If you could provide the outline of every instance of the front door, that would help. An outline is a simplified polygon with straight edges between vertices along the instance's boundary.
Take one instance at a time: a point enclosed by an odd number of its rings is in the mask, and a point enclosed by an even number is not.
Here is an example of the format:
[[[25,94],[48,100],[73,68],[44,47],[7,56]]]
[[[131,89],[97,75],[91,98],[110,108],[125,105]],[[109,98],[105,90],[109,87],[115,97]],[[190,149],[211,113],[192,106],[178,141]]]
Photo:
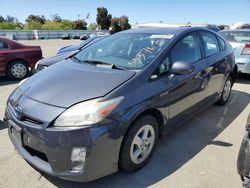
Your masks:
[[[183,121],[190,116],[191,116],[201,109],[204,105],[203,104],[203,100],[205,97],[206,90],[208,79],[208,75],[206,71],[207,64],[202,58],[201,43],[197,33],[195,32],[187,35],[182,38],[174,47],[167,56],[166,60],[163,62],[169,62],[165,64],[172,64],[179,61],[193,65],[193,72],[189,74],[185,75],[181,75],[171,74],[171,70],[168,78],[168,82],[170,87],[169,92],[170,100],[170,104],[168,113],[168,123],[167,125],[170,129],[175,127],[172,125],[177,125]]]

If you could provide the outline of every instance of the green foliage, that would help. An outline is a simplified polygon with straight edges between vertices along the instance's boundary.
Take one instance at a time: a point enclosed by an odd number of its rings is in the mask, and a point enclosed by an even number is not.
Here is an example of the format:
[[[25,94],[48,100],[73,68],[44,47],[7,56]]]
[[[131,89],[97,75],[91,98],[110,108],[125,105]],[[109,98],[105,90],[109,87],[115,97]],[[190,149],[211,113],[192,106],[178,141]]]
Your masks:
[[[0,16],[0,23],[6,22],[5,21],[5,20],[3,16]]]
[[[93,31],[97,29],[98,27],[99,26],[95,23],[91,23],[88,28],[89,31]]]
[[[62,19],[57,13],[51,16],[53,22],[62,22]]]
[[[121,28],[119,22],[119,18],[115,17],[113,19],[112,17],[111,24],[111,29],[112,27],[111,32],[112,34],[117,32],[121,31]]]
[[[97,7],[97,15],[96,19],[97,23],[91,23],[87,29],[87,25],[86,20],[77,18],[79,19],[73,21],[71,20],[63,19],[57,14],[55,14],[51,16],[51,20],[45,18],[45,16],[41,15],[34,15],[32,14],[28,16],[26,20],[26,24],[24,25],[18,21],[18,19],[9,15],[7,15],[4,19],[4,17],[0,15],[0,29],[4,29],[19,30],[23,29],[26,30],[86,30],[90,30],[90,31],[98,29],[107,30],[111,27],[112,29],[112,33],[118,32],[126,29],[130,29],[131,25],[129,24],[129,20],[127,16],[121,16],[120,18],[114,17],[113,20],[111,14],[108,14],[108,10],[107,9],[103,7],[99,7],[98,9]]]
[[[6,22],[2,22],[1,24],[0,22],[0,29],[16,30],[20,30],[21,28],[19,24],[15,23]]]
[[[111,33],[115,33],[123,30],[130,29],[131,27],[130,23],[129,25],[129,20],[127,16],[122,16],[119,18],[116,17],[112,18],[111,23]]]
[[[73,25],[73,29],[76,30],[87,30],[87,22],[86,24],[85,20],[77,20],[75,21],[74,21]]]
[[[23,24],[20,23],[17,18],[7,15],[5,19],[3,16],[0,16],[0,29],[6,29],[15,30],[19,30],[23,28]]]
[[[123,30],[130,29],[131,27],[131,25],[129,23],[129,18],[126,16],[121,16],[119,19],[119,23],[122,31]]]
[[[96,19],[97,23],[101,28],[103,30],[108,30],[111,24],[111,20],[112,18],[111,14],[108,14],[108,10],[106,8],[102,7],[98,7],[97,10],[97,15]]]
[[[41,30],[42,28],[42,24],[38,22],[34,21],[29,21],[26,25],[25,23],[24,30]]]
[[[38,15],[36,16],[32,14],[28,16],[26,20],[27,24],[28,23],[34,22],[32,23],[36,22],[37,23],[44,24],[46,22],[46,18],[42,15],[40,16]]]

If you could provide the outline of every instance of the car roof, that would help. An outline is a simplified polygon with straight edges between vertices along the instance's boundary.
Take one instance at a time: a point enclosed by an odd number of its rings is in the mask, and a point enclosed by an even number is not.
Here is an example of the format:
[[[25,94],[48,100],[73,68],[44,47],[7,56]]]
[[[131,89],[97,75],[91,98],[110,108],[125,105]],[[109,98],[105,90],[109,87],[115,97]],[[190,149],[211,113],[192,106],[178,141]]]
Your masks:
[[[131,29],[120,32],[118,33],[148,33],[163,34],[167,34],[174,35],[181,32],[195,31],[199,30],[210,31],[212,30],[202,27],[174,27],[176,28],[170,27],[152,27],[148,28],[141,28]]]

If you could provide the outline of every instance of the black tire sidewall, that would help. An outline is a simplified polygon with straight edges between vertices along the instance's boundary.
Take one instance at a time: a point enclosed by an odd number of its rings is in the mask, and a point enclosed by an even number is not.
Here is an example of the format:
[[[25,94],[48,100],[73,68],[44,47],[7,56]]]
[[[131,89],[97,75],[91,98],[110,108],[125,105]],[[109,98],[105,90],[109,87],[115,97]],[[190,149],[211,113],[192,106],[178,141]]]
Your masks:
[[[20,80],[25,78],[29,74],[29,70],[26,62],[25,62],[21,60],[17,60],[10,62],[7,67],[6,72],[7,76],[11,79],[16,80]],[[20,78],[15,77],[12,73],[11,70],[11,68],[16,64],[23,64],[26,68],[26,75],[24,77]]]
[[[152,156],[154,152],[157,142],[159,133],[159,129],[157,121],[153,116],[148,115],[140,118],[133,123],[125,136],[122,144],[121,149],[119,160],[119,167],[123,170],[129,172],[137,171],[138,170],[145,166]],[[143,125],[150,125],[154,128],[155,134],[155,141],[152,149],[150,154],[149,155],[146,160],[139,164],[136,164],[132,162],[130,155],[130,150],[132,142],[136,134]]]

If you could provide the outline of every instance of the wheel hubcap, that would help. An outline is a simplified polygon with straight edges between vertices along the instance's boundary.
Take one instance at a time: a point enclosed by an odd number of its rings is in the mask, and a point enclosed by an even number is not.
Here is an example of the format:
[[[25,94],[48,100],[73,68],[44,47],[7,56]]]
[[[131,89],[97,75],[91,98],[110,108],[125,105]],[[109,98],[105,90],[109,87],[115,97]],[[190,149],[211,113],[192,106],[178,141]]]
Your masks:
[[[228,98],[230,94],[231,90],[231,82],[232,81],[228,80],[227,81],[225,84],[223,92],[223,99],[225,102]]]
[[[153,148],[155,140],[155,133],[154,128],[150,125],[144,125],[144,126],[140,128],[138,132],[136,134],[132,142],[130,152],[130,157],[133,163],[138,164],[139,164],[146,160]]]
[[[26,67],[24,67],[26,66],[20,63],[16,63],[18,64],[14,64],[11,68],[11,72],[14,77],[18,78],[22,78],[26,75],[27,71]]]

